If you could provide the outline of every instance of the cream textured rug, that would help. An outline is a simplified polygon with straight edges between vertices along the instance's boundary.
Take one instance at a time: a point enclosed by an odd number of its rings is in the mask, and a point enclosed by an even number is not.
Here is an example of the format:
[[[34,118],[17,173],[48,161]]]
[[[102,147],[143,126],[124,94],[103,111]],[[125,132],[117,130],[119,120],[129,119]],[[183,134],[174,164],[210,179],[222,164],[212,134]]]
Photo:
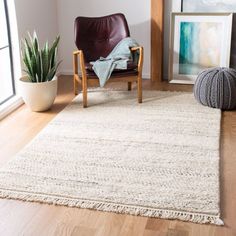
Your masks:
[[[0,197],[55,204],[152,217],[176,219],[200,223],[224,224],[219,217],[220,213],[219,204],[219,144],[221,111],[201,106],[194,99],[192,94],[173,92],[144,92],[144,104],[137,104],[136,97],[136,92],[105,91],[91,91],[88,95],[90,108],[85,109],[81,107],[81,94],[62,112],[25,148],[11,161],[0,169]]]

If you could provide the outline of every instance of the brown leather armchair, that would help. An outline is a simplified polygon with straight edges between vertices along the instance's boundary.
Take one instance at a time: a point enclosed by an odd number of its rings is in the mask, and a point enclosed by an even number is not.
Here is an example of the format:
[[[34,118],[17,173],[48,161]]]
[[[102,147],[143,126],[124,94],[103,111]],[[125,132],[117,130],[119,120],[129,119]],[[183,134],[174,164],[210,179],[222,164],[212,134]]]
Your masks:
[[[73,52],[74,80],[74,92],[76,96],[78,93],[78,88],[79,82],[82,86],[83,96],[83,107],[87,107],[87,88],[90,82],[98,84],[98,79],[94,72],[90,63],[91,61],[95,61],[101,57],[107,57],[116,45],[123,39],[130,36],[128,25],[125,16],[120,13],[102,17],[77,17],[75,20],[75,43],[78,49],[78,51]],[[142,104],[142,78],[143,56],[143,47],[139,47],[131,48],[131,51],[139,50],[139,60],[137,65],[133,61],[128,61],[127,70],[117,70],[113,71],[112,75],[108,82],[124,81],[128,83],[128,90],[131,90],[132,86],[132,82],[137,82],[138,86],[138,102]],[[80,66],[82,78],[81,79],[78,73],[78,62],[80,62]]]

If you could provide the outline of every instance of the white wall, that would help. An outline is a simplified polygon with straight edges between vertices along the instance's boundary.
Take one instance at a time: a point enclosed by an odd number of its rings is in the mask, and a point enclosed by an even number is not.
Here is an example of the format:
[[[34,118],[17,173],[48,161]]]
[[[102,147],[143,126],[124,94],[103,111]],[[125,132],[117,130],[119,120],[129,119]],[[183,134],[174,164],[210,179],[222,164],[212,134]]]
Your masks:
[[[85,0],[71,0],[67,1],[63,0],[57,0],[58,4],[58,17],[59,31],[61,36],[60,51],[61,59],[63,60],[61,68],[61,73],[68,74],[72,73],[72,53],[76,48],[74,42],[74,31],[73,33],[74,19],[78,16],[101,16],[105,15],[119,12],[124,13],[130,26],[131,36],[137,40],[140,44],[144,46],[145,52],[145,58],[143,74],[144,78],[150,78],[150,1],[144,0]]]
[[[58,34],[57,9],[57,4],[56,0],[20,0],[7,0],[11,29],[12,45],[13,55],[14,75],[16,83],[16,91],[18,91],[18,82],[19,78],[22,74],[23,64],[20,58],[20,47],[21,39],[27,36],[27,32],[31,33],[36,30],[41,43],[47,41],[52,42]]]
[[[36,30],[41,43],[47,41],[52,42],[58,34],[58,29],[56,0],[15,0],[15,5],[18,28],[19,39],[20,39],[26,36],[28,31],[32,33],[35,29]]]
[[[72,51],[76,49],[73,36],[74,34],[73,30],[74,20],[77,16],[100,16],[120,12],[125,14],[129,24],[132,37],[136,39],[140,44],[144,46],[145,52],[145,58],[143,74],[145,78],[150,78],[150,34],[151,36],[150,21],[151,16],[150,13],[150,0],[85,0],[71,0],[67,1],[63,0],[14,0],[15,4],[18,28],[19,39],[26,36],[28,31],[32,32],[36,30],[41,43],[47,41],[52,42],[59,33],[61,37],[59,54],[61,60],[63,60],[60,70],[61,73],[66,74],[72,74]],[[179,11],[181,0],[165,0],[165,16],[164,39],[164,79],[168,79],[168,66],[169,44],[169,27],[170,11]]]

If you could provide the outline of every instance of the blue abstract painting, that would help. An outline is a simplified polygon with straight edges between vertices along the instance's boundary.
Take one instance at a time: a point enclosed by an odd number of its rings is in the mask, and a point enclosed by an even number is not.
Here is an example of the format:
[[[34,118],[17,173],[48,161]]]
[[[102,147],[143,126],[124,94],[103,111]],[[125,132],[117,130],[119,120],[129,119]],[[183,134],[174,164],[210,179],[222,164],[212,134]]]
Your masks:
[[[179,74],[188,75],[196,75],[203,69],[208,67],[212,67],[216,66],[220,64],[220,58],[221,38],[218,33],[222,25],[220,23],[208,22],[181,22],[180,27],[180,39],[179,62]]]

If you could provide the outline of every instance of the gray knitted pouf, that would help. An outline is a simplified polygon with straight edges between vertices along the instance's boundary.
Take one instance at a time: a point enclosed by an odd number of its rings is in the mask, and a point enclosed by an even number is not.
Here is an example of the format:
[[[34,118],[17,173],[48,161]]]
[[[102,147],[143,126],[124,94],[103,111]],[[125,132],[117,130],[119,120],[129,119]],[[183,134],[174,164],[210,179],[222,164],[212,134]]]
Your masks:
[[[197,100],[202,104],[210,107],[223,109],[224,110],[230,110],[236,108],[236,70],[228,68],[213,68],[202,71],[198,76],[195,83],[194,88],[194,95]]]

